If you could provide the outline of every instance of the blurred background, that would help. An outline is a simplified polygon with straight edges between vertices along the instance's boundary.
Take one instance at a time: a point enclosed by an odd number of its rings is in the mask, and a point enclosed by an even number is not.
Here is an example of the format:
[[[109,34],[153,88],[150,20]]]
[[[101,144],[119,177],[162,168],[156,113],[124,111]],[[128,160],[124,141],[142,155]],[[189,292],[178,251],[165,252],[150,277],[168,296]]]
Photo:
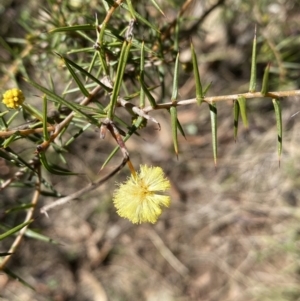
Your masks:
[[[117,215],[112,204],[112,196],[116,182],[123,182],[130,173],[126,168],[99,188],[75,201],[49,212],[49,218],[40,215],[30,228],[54,240],[48,243],[26,236],[9,265],[10,269],[32,286],[34,290],[0,272],[0,300],[77,301],[132,300],[163,301],[207,300],[211,301],[284,300],[300,300],[300,228],[299,224],[300,154],[299,147],[300,97],[282,99],[283,115],[283,152],[278,166],[276,121],[272,101],[268,99],[252,99],[247,101],[249,129],[245,129],[241,122],[237,142],[233,137],[233,101],[218,103],[218,165],[214,167],[209,109],[207,104],[180,107],[178,117],[186,133],[186,139],[179,135],[179,158],[174,155],[169,113],[160,111],[150,114],[161,124],[161,132],[151,123],[126,143],[132,162],[137,169],[142,164],[161,166],[172,183],[170,208],[166,209],[156,224],[133,225]],[[212,83],[207,95],[223,95],[247,92],[249,87],[252,46],[254,31],[257,25],[258,57],[258,92],[265,65],[271,61],[270,90],[275,91],[300,89],[300,2],[295,0],[257,1],[232,0],[216,1],[189,1],[170,0],[157,2],[165,13],[165,18],[153,6],[152,1],[132,1],[137,11],[161,28],[176,19],[185,2],[191,2],[183,14],[179,45],[181,65],[179,99],[195,98],[195,87],[191,65],[190,41],[192,40],[197,54],[201,79],[205,85]],[[29,103],[38,105],[37,92],[23,82],[24,71],[42,84],[48,82],[50,73],[57,91],[62,91],[67,79],[57,57],[49,53],[51,49],[62,53],[67,51],[68,41],[64,34],[49,38],[46,31],[53,27],[54,18],[62,18],[60,11],[63,1],[25,1],[2,0],[0,6],[0,84],[1,94],[16,84],[8,74],[13,74],[17,83],[23,90]],[[70,145],[68,157],[70,169],[85,175],[70,177],[45,175],[58,192],[70,194],[95,179],[103,163],[115,146],[115,141],[108,136],[100,141],[98,131],[92,128]],[[94,23],[95,13],[99,13],[99,24],[103,20],[101,12],[102,1],[68,0],[65,24]],[[12,186],[0,194],[0,210],[4,211],[14,204],[31,199],[31,190]],[[0,160],[0,177],[7,180],[16,170],[6,161]],[[35,148],[33,144],[25,147],[17,141],[15,151],[25,156],[31,156]],[[122,157],[119,153],[99,175],[104,175],[118,165]],[[165,74],[166,87],[172,87],[172,72]],[[0,243],[1,252],[7,250],[12,242],[8,240]],[[138,24],[134,37],[143,41],[143,33]],[[171,88],[160,101],[170,101]],[[54,200],[44,197],[38,207]],[[111,21],[117,31],[122,23]],[[78,47],[85,47],[78,38]],[[46,13],[52,10],[52,19]]]

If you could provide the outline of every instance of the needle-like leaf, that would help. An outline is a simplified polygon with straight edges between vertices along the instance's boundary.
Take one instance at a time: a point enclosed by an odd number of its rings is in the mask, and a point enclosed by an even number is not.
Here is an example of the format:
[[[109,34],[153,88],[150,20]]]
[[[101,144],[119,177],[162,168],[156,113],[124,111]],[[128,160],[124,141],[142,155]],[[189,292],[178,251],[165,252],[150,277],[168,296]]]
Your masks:
[[[29,221],[22,223],[11,229],[2,234],[0,234],[0,241],[14,234],[19,231],[26,226],[33,222],[33,220],[29,220]]]
[[[56,33],[72,31],[84,31],[95,30],[95,25],[93,24],[83,24],[81,25],[75,25],[62,27],[50,29],[49,33]]]
[[[173,79],[173,85],[171,101],[176,101],[178,96],[178,88],[179,68],[179,52],[176,57],[174,72]]]
[[[177,107],[173,106],[170,109],[171,118],[172,136],[173,140],[174,148],[177,158],[178,158],[178,144],[177,127]]]
[[[136,19],[145,24],[154,30],[159,33],[160,32],[158,28],[152,23],[145,19],[145,18],[135,11],[134,12],[135,19]],[[122,9],[123,8],[127,10],[130,11],[130,10],[127,4],[125,3],[123,3],[122,5]]]
[[[246,102],[246,98],[243,96],[239,96],[237,102],[238,100],[238,103],[242,119],[244,125],[247,130],[249,125],[248,122],[247,111]]]
[[[49,140],[49,134],[47,128],[48,123],[47,120],[47,98],[45,94],[42,98],[43,100],[43,120],[42,118],[43,126],[43,132],[44,140]]]
[[[154,98],[147,87],[146,86],[143,79],[144,79],[144,71],[141,71],[141,77],[139,78],[142,90],[144,91],[149,101],[151,106],[153,107],[151,108],[155,108],[157,106],[156,103],[155,99]]]
[[[111,97],[108,113],[107,117],[111,120],[113,120],[114,111],[117,103],[117,100],[119,96],[120,89],[123,79],[123,77],[127,61],[131,46],[131,41],[124,41],[121,51],[120,57],[117,70],[115,81]]]
[[[128,7],[128,9],[131,15],[131,17],[135,19],[135,15],[136,13],[134,8],[132,4],[132,1],[130,0],[126,0]]]
[[[282,135],[282,116],[281,101],[278,99],[272,99],[273,103],[275,112],[277,128],[277,147],[278,151],[279,165],[280,163],[280,159],[282,151],[282,142],[283,144]]]
[[[144,82],[144,72],[145,56],[144,45],[144,41],[142,44],[140,55],[141,53],[140,64],[140,77],[142,82]],[[145,106],[145,93],[142,87],[140,89],[140,108],[144,108]]]
[[[256,86],[256,78],[257,74],[256,67],[257,56],[256,51],[257,44],[256,33],[256,26],[255,28],[255,32],[253,41],[252,52],[251,69],[251,74],[249,88],[249,92],[255,92]]]
[[[13,279],[21,283],[25,286],[33,290],[34,291],[35,291],[34,287],[33,287],[27,282],[25,280],[14,273],[9,269],[8,268],[4,268],[3,271]]]
[[[79,106],[66,100],[59,96],[54,93],[46,88],[27,78],[25,78],[25,82],[26,81],[34,87],[41,91],[47,95],[53,100],[60,104],[62,104],[74,111],[80,115],[84,117],[88,120],[93,124],[98,124],[97,120],[96,120],[87,114],[82,111],[83,110],[78,109]]]
[[[213,103],[209,104],[210,113],[211,125],[212,137],[213,153],[215,167],[217,164],[217,110],[216,103],[212,102]]]
[[[269,63],[265,69],[263,79],[261,92],[264,97],[268,92],[269,84],[269,75],[270,65]]]
[[[85,87],[83,83],[81,81],[73,69],[69,64],[67,60],[66,60],[62,57],[63,60],[65,64],[71,75],[75,81],[82,94],[87,97],[89,96],[89,92],[88,91]]]
[[[155,0],[151,0],[152,3],[155,8],[165,17],[166,17],[164,13],[161,8],[160,8],[158,4]]]
[[[95,77],[89,72],[84,69],[80,66],[71,60],[66,57],[61,55],[57,53],[56,54],[63,59],[65,63],[67,63],[76,69],[81,73],[89,78],[94,82],[101,86],[105,91],[110,92],[112,91],[112,89],[104,84]]]
[[[60,175],[65,175],[63,176],[70,175],[78,175],[78,173],[74,173],[67,170],[56,165],[48,163],[46,156],[44,152],[40,152],[42,153],[39,153],[40,160],[42,164],[46,170],[53,174]]]
[[[236,143],[238,130],[239,117],[240,111],[239,104],[237,100],[234,100],[233,104],[234,120],[234,139]]]
[[[195,51],[193,44],[191,44],[192,56],[193,69],[195,81],[196,89],[196,98],[198,105],[201,105],[204,96],[203,93],[202,87],[198,65],[197,59]]]

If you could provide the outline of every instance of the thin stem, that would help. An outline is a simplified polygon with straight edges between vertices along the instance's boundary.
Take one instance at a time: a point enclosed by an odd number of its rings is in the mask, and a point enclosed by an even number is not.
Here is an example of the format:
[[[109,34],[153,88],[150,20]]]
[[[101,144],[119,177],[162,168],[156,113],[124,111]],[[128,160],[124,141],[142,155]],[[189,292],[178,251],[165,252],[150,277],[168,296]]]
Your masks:
[[[107,24],[112,16],[115,10],[122,4],[123,0],[117,0],[114,4],[109,10],[107,13],[105,18],[101,25],[100,33],[99,35],[99,39],[98,41],[100,45],[102,45],[104,36],[105,29]]]
[[[48,211],[58,206],[64,205],[65,204],[77,198],[78,198],[84,194],[93,190],[99,187],[100,186],[108,180],[123,168],[129,159],[128,157],[124,158],[120,165],[116,168],[109,174],[103,178],[101,178],[96,181],[89,184],[85,187],[76,192],[65,197],[59,199],[54,202],[50,203],[49,205],[43,206],[40,210],[41,213],[46,215],[47,217],[48,215]]]
[[[128,168],[129,166],[130,171],[134,178],[135,177],[136,179],[136,172],[134,167],[131,161],[129,159],[127,162]]]
[[[300,90],[292,90],[288,91],[269,92],[264,96],[261,92],[250,92],[239,94],[226,95],[205,97],[202,100],[208,103],[224,101],[233,100],[237,100],[241,95],[247,99],[258,98],[279,98],[296,96],[300,96]],[[178,101],[159,104],[154,108],[150,106],[140,109],[131,104],[131,106],[133,111],[140,116],[145,118],[150,119],[156,123],[158,122],[150,118],[145,117],[147,113],[155,110],[166,109],[170,108],[172,106],[183,106],[197,103],[196,97],[191,99],[183,100]],[[51,135],[49,140],[44,142],[41,146],[41,150],[45,150],[50,144],[59,134],[66,125],[71,121],[75,114],[72,112],[59,124],[55,128],[55,132]],[[0,137],[2,138],[9,137],[14,134],[18,131],[20,135],[25,136],[35,133],[39,133],[44,130],[41,128],[37,128],[35,129],[18,130],[4,131],[0,131]],[[90,96],[85,98],[80,104],[83,105],[87,105],[99,91],[102,86],[98,86],[91,92]],[[124,107],[128,107],[128,102],[119,100],[119,105]],[[54,126],[48,127],[49,132],[50,131],[54,130]]]
[[[246,99],[259,98],[278,98],[296,96],[300,96],[300,90],[292,90],[288,91],[270,92],[269,92],[264,95],[260,92],[255,92],[253,93],[249,92],[240,94],[224,95],[218,96],[204,97],[203,100],[204,101],[210,104],[213,102],[217,102],[231,100],[236,100],[241,96],[245,97]],[[146,113],[150,112],[150,111],[162,109],[167,109],[174,105],[177,106],[182,106],[196,103],[197,99],[196,98],[192,98],[192,99],[183,100],[174,102],[170,102],[161,104],[156,104],[158,105],[154,108],[151,106],[146,107],[142,110]]]
[[[3,138],[9,137],[16,133],[17,133],[22,136],[27,136],[31,134],[40,133],[44,132],[43,131],[43,128],[35,128],[37,129],[32,129],[16,130],[18,129],[7,131],[0,131],[0,137]],[[49,132],[54,130],[56,128],[53,126],[48,126],[47,129]]]

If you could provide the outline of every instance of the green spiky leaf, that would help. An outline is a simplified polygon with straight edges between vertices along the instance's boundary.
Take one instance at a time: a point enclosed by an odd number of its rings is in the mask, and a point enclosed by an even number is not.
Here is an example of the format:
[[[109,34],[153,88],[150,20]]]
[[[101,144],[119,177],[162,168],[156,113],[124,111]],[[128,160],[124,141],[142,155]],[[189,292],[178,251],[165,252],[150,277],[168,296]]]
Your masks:
[[[47,122],[47,98],[45,94],[42,98],[43,100],[43,120],[42,118],[43,124],[43,132],[44,140],[49,140],[49,134],[47,128],[48,123]]]
[[[211,123],[212,139],[213,153],[215,167],[217,164],[217,110],[216,103],[212,102],[213,103],[209,104],[210,114]]]
[[[74,111],[83,117],[84,117],[88,120],[93,124],[98,124],[98,121],[93,118],[85,113],[80,109],[78,108],[82,106],[70,102],[59,96],[54,93],[46,88],[27,78],[25,78],[26,81],[34,87],[36,88],[45,94],[58,103],[61,104],[65,105],[65,106]]]
[[[138,20],[154,30],[159,33],[160,33],[159,29],[153,24],[147,20],[145,18],[135,11],[134,12],[134,18]],[[129,11],[130,11],[130,10],[127,4],[125,3],[123,3],[122,6],[122,8],[124,8]]]
[[[239,107],[241,116],[242,118],[243,123],[246,129],[248,129],[249,125],[248,120],[247,113],[246,98],[243,96],[239,96],[237,100],[238,102]]]
[[[147,97],[149,101],[152,108],[156,108],[156,102],[154,98],[147,87],[146,86],[143,79],[144,79],[144,71],[141,71],[141,77],[139,78],[141,86]]]
[[[173,140],[174,148],[177,158],[178,158],[178,143],[177,126],[177,108],[174,106],[173,105],[170,109],[171,118],[172,136]]]
[[[49,33],[56,33],[78,31],[86,31],[95,30],[95,25],[93,24],[83,24],[81,25],[75,25],[62,27],[50,29]]]
[[[2,234],[0,234],[0,241],[16,233],[17,232],[18,232],[23,228],[27,226],[34,221],[32,219],[28,221],[20,224],[15,227],[14,227],[11,229]]]
[[[160,8],[158,4],[155,0],[151,0],[152,3],[155,8],[165,17],[166,17],[164,13],[161,8]]]
[[[69,71],[71,75],[75,81],[82,94],[87,97],[89,96],[89,92],[88,91],[75,72],[68,62],[68,60],[65,60],[62,56],[64,63]]]
[[[130,0],[126,0],[128,7],[128,9],[133,19],[134,18],[135,20],[135,15],[136,13],[134,8],[132,4],[132,1]]]
[[[191,44],[192,55],[193,71],[195,80],[196,90],[196,98],[198,105],[201,105],[204,96],[203,93],[202,87],[198,65],[197,59],[195,51],[193,44]]]
[[[256,78],[257,74],[256,67],[257,56],[256,51],[257,46],[256,31],[256,27],[255,29],[255,33],[253,41],[252,51],[251,68],[251,74],[249,88],[249,92],[255,92],[256,86]]]
[[[3,271],[13,279],[21,283],[25,286],[29,288],[34,291],[35,291],[34,287],[33,287],[27,282],[22,278],[17,275],[9,269],[8,268],[4,268]]]
[[[234,100],[233,106],[234,118],[234,139],[236,142],[237,138],[238,129],[239,117],[240,111],[239,104],[237,100]]]
[[[282,142],[283,144],[282,135],[282,116],[281,101],[278,99],[272,99],[272,100],[274,107],[276,119],[277,129],[277,145],[278,153],[279,161],[281,156],[282,150]]]
[[[145,58],[144,43],[143,41],[140,55],[140,77],[142,82],[144,82],[144,72]],[[145,93],[142,87],[140,89],[140,108],[144,108],[145,106]]]
[[[94,82],[101,86],[105,91],[109,92],[113,91],[111,90],[113,89],[105,85],[99,80],[89,72],[84,69],[71,60],[66,57],[61,55],[57,53],[56,53],[63,61],[71,66],[76,69],[85,76],[89,78]]]
[[[264,97],[268,92],[269,86],[269,75],[270,65],[269,63],[265,69],[263,79],[261,92]]]
[[[178,88],[179,68],[179,52],[176,57],[174,72],[173,79],[173,87],[171,100],[173,101],[177,100],[178,94]]]
[[[26,236],[27,237],[41,241],[53,244],[59,244],[59,242],[49,237],[39,233],[31,229],[27,229],[25,234]]]
[[[121,51],[120,57],[117,70],[115,81],[111,97],[108,113],[108,118],[112,120],[113,118],[114,112],[117,102],[117,100],[119,96],[120,89],[123,79],[123,77],[127,61],[131,46],[131,42],[125,41],[124,42]]]
[[[74,173],[68,170],[54,164],[49,163],[44,152],[40,152],[42,153],[39,153],[40,160],[42,164],[46,170],[53,174],[65,176],[68,175],[78,175],[78,173]]]

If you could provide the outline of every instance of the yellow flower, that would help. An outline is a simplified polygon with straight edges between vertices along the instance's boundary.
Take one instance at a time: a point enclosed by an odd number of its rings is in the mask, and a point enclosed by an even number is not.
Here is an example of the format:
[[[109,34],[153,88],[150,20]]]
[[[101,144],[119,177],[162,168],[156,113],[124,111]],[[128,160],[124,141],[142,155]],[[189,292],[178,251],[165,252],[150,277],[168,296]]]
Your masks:
[[[19,107],[24,102],[25,98],[22,91],[20,89],[14,88],[13,89],[7,90],[3,95],[3,97],[2,102],[9,108],[15,109]]]
[[[165,176],[162,169],[159,167],[149,167],[140,165],[140,172],[135,175],[131,175],[125,183],[119,185],[118,189],[115,192],[113,198],[113,203],[117,209],[117,213],[122,217],[129,219],[133,223],[139,223],[146,222],[155,223],[162,212],[161,206],[165,206],[168,207],[170,203],[170,197],[160,193],[167,191],[170,187],[170,182]]]

